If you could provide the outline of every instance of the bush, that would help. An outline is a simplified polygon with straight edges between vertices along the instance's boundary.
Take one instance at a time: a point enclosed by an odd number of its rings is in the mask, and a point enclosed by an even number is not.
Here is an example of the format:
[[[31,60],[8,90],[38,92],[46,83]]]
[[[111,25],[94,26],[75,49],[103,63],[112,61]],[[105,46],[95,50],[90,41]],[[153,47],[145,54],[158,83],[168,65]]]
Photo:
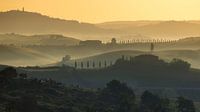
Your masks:
[[[104,106],[102,108],[105,110],[103,111],[116,112],[131,112],[136,109],[135,106],[135,95],[131,88],[130,88],[124,83],[122,83],[116,80],[112,80],[114,81],[109,82],[105,88],[101,91],[100,98],[101,104],[99,104]]]
[[[176,70],[183,71],[188,71],[190,68],[191,64],[187,62],[180,59],[173,59],[169,64],[171,69],[175,70],[178,71]]]

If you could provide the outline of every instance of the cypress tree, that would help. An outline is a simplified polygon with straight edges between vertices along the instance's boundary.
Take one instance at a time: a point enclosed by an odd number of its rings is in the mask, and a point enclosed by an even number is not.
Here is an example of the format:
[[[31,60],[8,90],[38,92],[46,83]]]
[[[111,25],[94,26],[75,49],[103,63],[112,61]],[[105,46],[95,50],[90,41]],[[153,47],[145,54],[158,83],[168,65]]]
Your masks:
[[[75,68],[77,68],[77,62],[75,60]]]
[[[87,68],[89,68],[90,64],[89,66],[89,61],[87,61]]]
[[[95,61],[93,61],[93,68],[95,68]]]
[[[101,60],[99,63],[99,68],[101,68]]]
[[[81,62],[81,66],[82,70],[84,66],[83,63],[84,62]]]

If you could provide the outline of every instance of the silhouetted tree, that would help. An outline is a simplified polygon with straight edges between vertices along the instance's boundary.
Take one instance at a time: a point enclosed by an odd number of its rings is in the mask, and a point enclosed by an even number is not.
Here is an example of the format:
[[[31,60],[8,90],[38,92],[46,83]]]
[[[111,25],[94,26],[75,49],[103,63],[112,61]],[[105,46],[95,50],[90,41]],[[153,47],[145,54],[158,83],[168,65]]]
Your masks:
[[[9,83],[11,79],[16,78],[17,78],[18,75],[16,69],[12,67],[8,67],[6,68],[1,71],[0,72],[0,87],[3,88],[7,87],[7,86]]]
[[[95,61],[93,61],[93,68],[95,68]]]
[[[82,70],[84,66],[83,63],[84,62],[81,62],[81,66]]]
[[[106,86],[102,91],[100,95],[100,99],[98,99],[102,102],[98,105],[100,106],[102,110],[100,111],[105,112],[134,112],[132,111],[136,110],[135,101],[135,95],[131,88],[130,88],[124,83],[122,83],[116,80],[112,80],[114,81],[108,82]]]
[[[101,68],[101,61],[99,61],[99,68]]]
[[[19,74],[19,77],[23,79],[26,79],[27,78],[27,74],[23,73]]]
[[[150,49],[152,53],[154,50],[154,45],[155,44],[151,43],[151,46]]]
[[[107,66],[107,62],[105,60],[104,65],[106,68]]]
[[[148,91],[146,91],[142,94],[141,98],[140,107],[140,111],[143,112],[168,112],[169,110],[169,100],[167,99],[162,99],[158,96],[153,94]]]
[[[0,77],[2,77],[13,78],[18,76],[17,71],[15,68],[12,67],[8,67],[6,68],[1,71],[0,72]]]
[[[77,65],[77,63],[76,60],[74,66],[75,64],[75,68],[79,67]]]
[[[191,68],[189,67],[192,65],[187,62],[180,59],[174,59],[170,62],[169,66],[170,64],[170,68],[176,71],[184,71],[182,72],[187,71]]]
[[[89,61],[87,61],[87,68],[91,67],[90,66]]]
[[[185,99],[184,97],[178,97],[177,102],[176,100],[177,107],[177,111],[180,112],[195,112],[195,107],[193,103],[193,101]]]

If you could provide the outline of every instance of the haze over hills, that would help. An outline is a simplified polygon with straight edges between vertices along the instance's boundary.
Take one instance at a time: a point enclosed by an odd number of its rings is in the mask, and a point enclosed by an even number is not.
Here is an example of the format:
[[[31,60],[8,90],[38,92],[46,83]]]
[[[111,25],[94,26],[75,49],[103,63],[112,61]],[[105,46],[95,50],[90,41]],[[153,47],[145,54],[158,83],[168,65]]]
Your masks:
[[[17,66],[43,65],[44,64],[52,63],[59,60],[65,55],[67,54],[66,48],[70,46],[74,46],[78,44],[80,40],[69,37],[64,37],[66,36],[52,34],[40,35],[33,35],[29,36],[17,34],[0,34],[0,53],[1,51],[0,60],[1,64]]]
[[[60,35],[45,35],[27,36],[15,34],[2,34],[0,40],[1,45],[0,46],[0,53],[1,51],[0,60],[0,64],[12,65],[17,66],[28,66],[43,65],[47,65],[61,61],[66,55],[70,55],[72,59],[78,59],[87,61],[90,60],[101,60],[112,59],[113,61],[122,56],[121,54],[134,56],[145,53],[148,53],[150,45],[149,43],[139,43],[123,45],[119,44],[114,46],[107,44],[103,44],[99,47],[77,46],[79,40],[74,39],[65,37]],[[199,60],[200,54],[199,55],[200,43],[200,37],[190,37],[179,40],[175,42],[161,43],[155,43],[155,49],[156,55],[169,59],[174,58],[180,58],[186,60],[191,63],[194,68],[200,68]],[[124,53],[119,51],[128,51],[132,51]],[[108,56],[103,53],[109,53]],[[74,64],[73,60],[70,64]],[[133,51],[139,51],[137,52],[131,52]],[[113,52],[117,52],[114,55]],[[90,57],[94,55],[96,57]]]
[[[33,45],[50,46],[55,46],[53,45],[62,46],[60,45],[69,46],[76,45],[78,44],[80,40],[74,38],[68,37],[66,37],[62,35],[53,34],[37,35],[31,35],[29,36],[17,34],[10,33],[12,34],[0,34],[0,44],[7,45],[16,45],[20,46],[27,45]]]
[[[200,22],[198,21],[117,21],[115,22],[108,22],[97,24],[99,27],[107,29],[115,29],[120,30],[126,32],[130,34],[131,33],[140,34],[148,36],[152,38],[159,38],[176,39],[186,37],[195,36],[199,36],[200,34]]]
[[[200,13],[198,13],[200,2],[183,2],[180,0],[121,0],[30,0],[3,0],[0,5],[0,108],[0,112],[200,112]]]
[[[109,29],[124,29],[133,28],[141,26],[150,25],[161,23],[163,21],[147,21],[143,20],[145,21],[114,21],[101,23],[95,24],[98,26],[102,28]]]
[[[175,21],[171,20],[167,21],[162,20],[164,21],[160,20],[139,20],[137,21],[113,21],[101,23],[95,24],[98,26],[102,28],[109,29],[122,29],[126,28],[125,29],[129,28],[133,27],[131,28],[137,27],[149,25],[153,25],[165,22],[185,22],[197,24],[200,24],[200,20],[195,20],[181,21],[177,21],[173,20]]]
[[[41,52],[28,48],[12,46],[0,46],[0,53],[1,51],[0,60],[0,64],[5,65],[19,66],[42,65],[42,64],[52,62],[52,63],[56,61],[54,57],[47,54]]]
[[[176,39],[186,37],[196,36],[200,36],[200,22],[198,21],[142,21],[124,21],[112,22],[108,22],[97,24],[83,23],[73,20],[65,20],[51,17],[43,15],[39,13],[22,11],[14,10],[4,12],[0,12],[0,27],[0,33],[6,33],[31,34],[33,35],[38,34],[62,34],[66,36],[75,37],[82,40],[91,39],[109,40],[114,37],[123,40],[130,39],[143,38],[147,39],[152,38],[157,38]]]
[[[149,50],[149,44],[144,45],[140,44],[136,45],[133,47],[128,46],[124,48],[116,47],[83,47],[73,46],[78,44],[81,38],[82,40],[88,39],[109,40],[115,36],[117,40],[138,39],[154,39],[158,38],[173,39],[183,38],[185,39],[182,39],[175,43],[155,44],[155,49],[160,52],[157,55],[165,57],[169,56],[172,57],[182,57],[196,66],[200,67],[197,57],[193,57],[194,55],[199,56],[200,42],[200,38],[196,38],[200,36],[200,21],[121,21],[100,23],[98,24],[82,23],[72,20],[65,20],[51,17],[40,14],[40,13],[12,10],[13,11],[0,12],[0,44],[4,46],[0,46],[0,51],[3,55],[0,56],[1,64],[17,65],[40,65],[58,62],[66,55],[70,55],[73,59],[76,58],[81,58],[95,55],[103,53],[124,50],[137,50],[142,52]],[[164,50],[164,52],[161,52],[158,50]],[[27,61],[29,60],[38,60],[36,61]],[[178,53],[184,54],[179,56]],[[170,50],[176,50],[172,52]],[[191,55],[186,55],[188,53]],[[186,38],[183,37],[190,37]]]
[[[9,33],[28,34],[54,34],[54,33],[58,34],[62,34],[70,36],[74,35],[80,38],[81,37],[80,35],[84,36],[83,37],[89,34],[91,35],[103,33],[107,32],[108,31],[100,28],[99,28],[92,24],[86,23],[81,23],[77,21],[73,20],[65,20],[56,18],[52,18],[48,16],[43,15],[39,13],[32,12],[28,12],[15,10],[10,10],[12,11],[2,12],[0,14],[0,33]]]

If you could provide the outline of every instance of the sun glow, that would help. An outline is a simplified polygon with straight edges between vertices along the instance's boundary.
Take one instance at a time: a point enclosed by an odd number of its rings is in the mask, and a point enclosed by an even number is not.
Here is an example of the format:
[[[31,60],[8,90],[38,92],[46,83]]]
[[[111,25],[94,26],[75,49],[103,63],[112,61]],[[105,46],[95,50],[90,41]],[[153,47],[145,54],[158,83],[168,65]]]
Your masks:
[[[98,23],[96,22],[112,21],[135,20],[196,20],[200,19],[200,13],[198,12],[200,9],[200,0],[0,0],[0,10],[5,11],[15,9],[20,9],[25,6],[25,10],[36,12],[39,12],[46,15],[67,19],[79,20],[80,21]]]

